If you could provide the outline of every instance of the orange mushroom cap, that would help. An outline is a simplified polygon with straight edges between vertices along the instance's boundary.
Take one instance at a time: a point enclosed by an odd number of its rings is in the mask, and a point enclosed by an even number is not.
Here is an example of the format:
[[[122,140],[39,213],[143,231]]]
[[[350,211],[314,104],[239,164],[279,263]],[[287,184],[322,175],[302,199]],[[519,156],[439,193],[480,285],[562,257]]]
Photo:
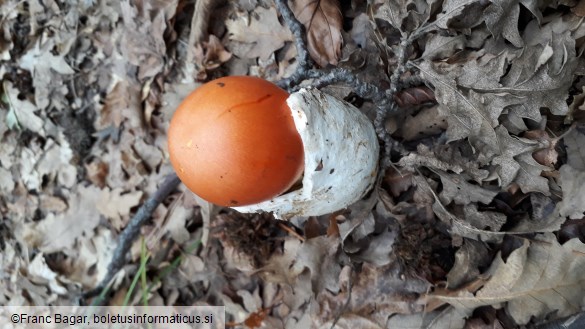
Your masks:
[[[230,76],[208,82],[198,88],[185,98],[176,111],[170,123],[168,134],[168,144],[171,162],[181,181],[193,192],[209,202],[225,206],[240,206],[253,204],[268,200],[285,192],[301,177],[304,165],[304,157],[302,141],[293,121],[292,114],[286,102],[289,94],[270,82],[256,77],[240,76]]]

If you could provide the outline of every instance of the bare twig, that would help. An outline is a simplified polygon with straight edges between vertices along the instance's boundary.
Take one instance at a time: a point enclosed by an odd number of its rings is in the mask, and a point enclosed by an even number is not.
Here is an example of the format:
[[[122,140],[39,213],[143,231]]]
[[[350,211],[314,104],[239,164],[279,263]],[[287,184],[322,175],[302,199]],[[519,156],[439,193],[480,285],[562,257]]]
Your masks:
[[[407,153],[403,146],[392,138],[389,133],[385,130],[384,123],[389,114],[395,112],[398,108],[393,98],[396,93],[400,90],[401,86],[399,85],[400,79],[406,70],[407,66],[406,67],[407,58],[406,53],[410,43],[406,37],[401,42],[397,52],[397,65],[390,78],[390,87],[387,93],[387,95],[389,106],[378,106],[378,109],[374,123],[379,138],[384,141],[384,153],[381,160],[382,168],[386,168],[391,165],[390,155],[393,148],[403,154]]]
[[[139,235],[140,229],[150,218],[153,212],[158,206],[180,183],[180,179],[174,173],[167,176],[159,188],[139,209],[118,238],[118,244],[109,265],[107,274],[97,287],[83,294],[85,298],[90,298],[99,294],[102,290],[108,286],[116,274],[126,263],[126,255],[130,249],[133,243]]]
[[[305,240],[305,238],[296,232],[296,231],[291,228],[280,222],[278,223],[278,227],[292,236],[298,239],[299,241],[304,242]]]
[[[301,82],[306,79],[309,72],[313,67],[313,62],[308,51],[307,46],[305,28],[296,18],[288,5],[287,0],[275,0],[275,3],[285,22],[295,38],[295,43],[297,51],[297,58],[298,65],[294,73],[289,77],[278,82],[279,87],[283,88],[288,90],[292,86],[298,85]]]
[[[327,72],[323,71],[321,75],[311,84],[316,88],[320,88],[335,83],[343,82],[350,86],[355,93],[359,96],[366,99],[370,99],[376,103],[379,107],[387,107],[388,101],[384,91],[380,90],[376,85],[369,83],[357,78],[355,74],[347,69],[337,68]]]

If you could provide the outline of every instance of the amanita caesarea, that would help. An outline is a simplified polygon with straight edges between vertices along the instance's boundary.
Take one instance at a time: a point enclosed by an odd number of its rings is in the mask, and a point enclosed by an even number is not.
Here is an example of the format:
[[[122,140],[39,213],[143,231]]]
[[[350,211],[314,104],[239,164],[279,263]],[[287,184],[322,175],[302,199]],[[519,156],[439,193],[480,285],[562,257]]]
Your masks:
[[[198,88],[184,100],[177,110],[170,124],[168,136],[171,161],[179,177],[187,187],[204,199],[243,212],[273,211],[277,217],[314,216],[330,213],[346,207],[362,198],[374,185],[377,173],[379,146],[373,125],[368,118],[352,105],[315,89],[303,89],[290,95],[270,82],[254,77],[227,77],[212,81]],[[302,173],[302,183],[298,183]]]

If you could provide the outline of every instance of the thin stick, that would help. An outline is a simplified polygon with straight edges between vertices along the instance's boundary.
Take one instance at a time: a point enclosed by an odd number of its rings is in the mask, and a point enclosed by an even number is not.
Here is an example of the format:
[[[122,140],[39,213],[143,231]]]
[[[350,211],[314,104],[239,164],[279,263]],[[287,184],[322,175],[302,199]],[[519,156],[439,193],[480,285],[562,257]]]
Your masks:
[[[291,76],[278,82],[279,87],[287,90],[293,86],[297,85],[305,79],[309,70],[313,69],[313,61],[310,56],[307,46],[305,29],[303,25],[297,20],[289,6],[287,0],[274,0],[277,8],[295,39],[295,45],[297,50],[297,54],[296,58],[298,63],[296,70]]]
[[[305,241],[305,238],[299,234],[289,227],[285,225],[282,223],[278,223],[279,228],[285,231],[294,237],[303,242]]]
[[[153,212],[158,206],[171,192],[175,190],[180,183],[180,179],[174,173],[167,176],[159,188],[138,210],[118,238],[118,244],[109,265],[107,274],[97,287],[83,294],[83,298],[90,298],[100,294],[101,291],[107,287],[118,272],[126,263],[126,255],[130,249],[133,243],[139,235],[140,229],[150,218]]]

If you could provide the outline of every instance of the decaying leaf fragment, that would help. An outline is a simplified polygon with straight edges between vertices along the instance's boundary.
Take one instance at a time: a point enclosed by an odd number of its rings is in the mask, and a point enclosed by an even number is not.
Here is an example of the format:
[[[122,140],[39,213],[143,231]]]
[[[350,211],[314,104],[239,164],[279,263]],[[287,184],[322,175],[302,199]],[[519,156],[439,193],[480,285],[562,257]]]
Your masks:
[[[341,51],[341,46],[343,42],[341,33],[343,21],[343,17],[339,8],[339,4],[337,0],[294,0],[292,9],[296,17],[305,27],[307,31],[307,36],[308,48],[312,58],[323,68],[329,64],[336,65],[340,59]]]
[[[480,241],[465,239],[462,246],[456,253],[453,267],[449,272],[447,276],[447,288],[452,290],[455,289],[460,288],[464,285],[476,279],[480,274],[479,267],[488,265],[491,260],[489,256],[487,244]]]
[[[394,99],[399,107],[404,107],[421,104],[429,102],[435,101],[434,92],[427,87],[423,86],[419,86],[405,89],[399,92],[394,95]]]

